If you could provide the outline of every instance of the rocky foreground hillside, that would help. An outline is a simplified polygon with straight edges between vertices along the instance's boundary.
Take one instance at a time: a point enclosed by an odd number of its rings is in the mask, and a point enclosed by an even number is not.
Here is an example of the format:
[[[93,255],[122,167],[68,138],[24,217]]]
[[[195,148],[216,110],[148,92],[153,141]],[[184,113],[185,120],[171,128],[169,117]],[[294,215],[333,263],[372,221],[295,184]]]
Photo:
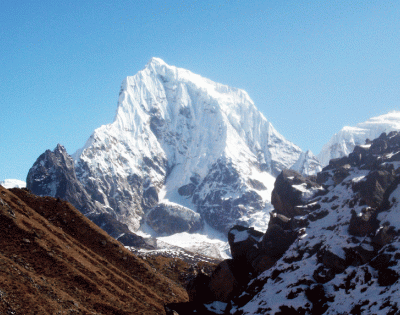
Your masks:
[[[213,264],[203,262],[198,265],[175,258],[161,257],[147,257],[139,258],[89,220],[69,203],[56,198],[36,196],[24,189],[14,189],[8,190],[0,186],[0,314],[132,314],[165,314],[164,303],[187,301],[188,296],[184,288],[188,280],[201,270],[209,274],[213,269]]]
[[[316,176],[304,177],[295,171],[287,170],[278,175],[272,197],[274,207],[267,231],[264,233],[236,225],[228,235],[233,259],[223,261],[210,277],[200,274],[188,287],[190,302],[167,305],[168,314],[232,314],[236,315],[253,314],[400,314],[400,268],[400,132],[391,132],[363,145],[356,146],[349,156],[333,160]]]

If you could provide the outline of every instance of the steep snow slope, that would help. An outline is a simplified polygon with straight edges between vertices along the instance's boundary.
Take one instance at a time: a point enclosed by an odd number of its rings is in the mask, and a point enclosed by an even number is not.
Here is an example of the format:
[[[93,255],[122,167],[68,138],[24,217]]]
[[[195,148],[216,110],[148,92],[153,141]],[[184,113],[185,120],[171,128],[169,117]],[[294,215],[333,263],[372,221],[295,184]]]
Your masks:
[[[366,139],[370,139],[371,140],[376,138],[383,132],[389,133],[388,132],[396,130],[400,130],[400,111],[394,111],[387,114],[372,118],[362,123],[357,124],[355,127],[351,127],[347,126],[333,136],[327,144],[325,144],[321,151],[317,156],[322,165],[324,166],[329,164],[329,160],[345,156],[352,152],[355,146],[364,144]]]
[[[186,212],[170,210],[173,204],[198,212],[207,223],[221,231],[226,231],[238,220],[248,220],[264,210],[269,201],[274,178],[282,169],[291,167],[297,163],[303,165],[310,155],[302,155],[298,147],[283,138],[255,107],[253,102],[245,91],[213,82],[187,70],[170,66],[158,58],[153,58],[142,71],[124,80],[121,88],[116,115],[113,123],[96,129],[83,148],[74,153],[77,177],[94,199],[112,210],[116,218],[125,223],[135,232],[147,219],[146,214],[160,204],[168,205],[168,211],[162,211],[177,216]]]

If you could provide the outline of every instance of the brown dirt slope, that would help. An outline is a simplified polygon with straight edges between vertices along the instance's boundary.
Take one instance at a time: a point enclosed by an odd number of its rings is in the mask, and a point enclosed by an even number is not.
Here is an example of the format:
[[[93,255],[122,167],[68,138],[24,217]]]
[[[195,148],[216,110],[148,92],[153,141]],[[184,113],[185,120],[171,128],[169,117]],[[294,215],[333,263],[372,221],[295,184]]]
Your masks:
[[[26,190],[16,189],[8,190],[0,186],[0,314],[160,314],[165,314],[163,304],[189,300],[187,294],[182,287],[158,272],[146,262],[134,255],[84,216],[69,203],[49,197],[37,197]]]

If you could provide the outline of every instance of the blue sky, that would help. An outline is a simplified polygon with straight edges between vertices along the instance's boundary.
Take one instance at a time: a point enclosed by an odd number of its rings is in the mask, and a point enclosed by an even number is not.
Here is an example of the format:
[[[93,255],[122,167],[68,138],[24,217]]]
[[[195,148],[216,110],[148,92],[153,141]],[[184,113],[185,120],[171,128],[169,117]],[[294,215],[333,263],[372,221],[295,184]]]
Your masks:
[[[138,0],[96,1],[0,0],[0,133],[0,180],[7,178],[25,179],[28,171],[39,155],[61,142],[71,154],[83,145],[94,129],[113,120],[121,82],[126,77],[142,69],[151,57],[159,57],[169,64],[188,69],[212,80],[246,90],[259,109],[282,135],[305,150],[310,148],[316,155],[332,135],[346,125],[352,125],[399,108],[400,90],[400,1],[238,1],[167,1]]]

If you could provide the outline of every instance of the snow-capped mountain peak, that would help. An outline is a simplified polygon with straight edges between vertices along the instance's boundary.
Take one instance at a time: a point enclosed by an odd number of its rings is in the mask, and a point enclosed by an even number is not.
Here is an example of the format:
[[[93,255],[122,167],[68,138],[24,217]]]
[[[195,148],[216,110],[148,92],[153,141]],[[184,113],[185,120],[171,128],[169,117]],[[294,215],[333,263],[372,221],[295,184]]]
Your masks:
[[[257,109],[245,91],[214,82],[184,69],[169,65],[159,58],[152,58],[144,68],[135,75],[126,77],[122,84],[114,123],[96,129],[84,148],[74,154],[78,177],[84,185],[93,189],[93,194],[99,196],[98,201],[116,209],[117,216],[121,216],[121,220],[130,220],[135,231],[139,226],[138,222],[148,210],[164,199],[199,212],[222,213],[223,202],[231,210],[233,202],[252,190],[260,199],[251,208],[262,209],[270,200],[272,177],[277,176],[282,169],[289,168],[297,162],[302,152],[300,148],[286,140]],[[142,200],[144,191],[152,190],[150,203],[140,201],[141,205],[133,205],[133,200]],[[140,179],[134,194],[129,181],[132,177]],[[219,229],[227,229],[229,219],[224,223],[208,222]],[[219,191],[219,197],[215,200],[209,196],[215,194],[215,190]],[[240,218],[243,211],[236,211],[235,220]],[[260,182],[259,190],[252,187],[255,182]],[[215,176],[224,182],[217,185]],[[132,198],[124,197],[128,190]],[[203,204],[208,195],[210,200]],[[209,183],[203,182],[207,178]]]
[[[136,74],[125,78],[122,83],[114,121],[95,130],[84,146],[73,155],[74,167],[68,168],[95,204],[99,213],[127,225],[131,231],[156,237],[203,230],[206,225],[223,233],[236,223],[265,229],[268,222],[271,205],[271,194],[276,176],[283,170],[295,166],[304,174],[314,174],[316,166],[312,153],[303,154],[299,147],[286,140],[258,110],[245,91],[214,82],[188,70],[169,65],[159,58],[152,58],[143,69]],[[42,178],[34,171],[36,178]]]

